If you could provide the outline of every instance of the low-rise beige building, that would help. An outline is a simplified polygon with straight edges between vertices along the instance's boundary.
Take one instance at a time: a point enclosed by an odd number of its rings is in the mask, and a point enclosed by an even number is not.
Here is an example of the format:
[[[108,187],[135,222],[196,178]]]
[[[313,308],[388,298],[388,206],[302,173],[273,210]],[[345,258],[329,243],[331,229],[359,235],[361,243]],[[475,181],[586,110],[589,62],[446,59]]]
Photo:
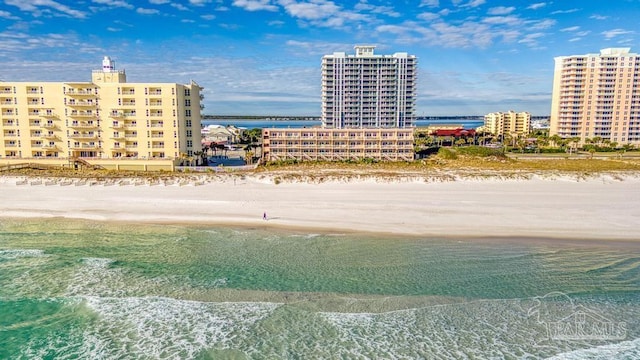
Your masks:
[[[527,112],[516,112],[511,110],[507,112],[496,112],[488,114],[484,116],[484,125],[482,129],[483,130],[497,136],[502,136],[507,135],[520,137],[525,136],[531,132],[531,114]]]
[[[201,148],[200,122],[201,87],[193,81],[189,84],[165,83],[127,83],[125,70],[116,70],[112,60],[106,56],[103,61],[103,68],[92,72],[92,82],[0,82],[0,165],[21,162],[64,163],[74,159],[80,159],[85,163],[100,164],[104,167],[115,168],[127,161],[138,164],[143,170],[145,163],[157,160],[163,163],[176,162],[184,155],[190,156]]]
[[[414,137],[412,128],[337,129],[317,128],[282,129],[277,128],[263,129],[263,160],[268,161],[296,160],[307,161],[329,161],[371,159],[387,161],[411,161],[415,158],[413,145]]]

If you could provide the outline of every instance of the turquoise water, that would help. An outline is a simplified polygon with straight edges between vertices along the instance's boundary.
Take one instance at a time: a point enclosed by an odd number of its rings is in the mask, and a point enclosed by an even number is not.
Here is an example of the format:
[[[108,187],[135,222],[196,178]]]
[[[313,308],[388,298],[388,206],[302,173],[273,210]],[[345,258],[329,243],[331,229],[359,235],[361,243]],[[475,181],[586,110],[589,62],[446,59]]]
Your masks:
[[[115,224],[60,220],[5,220],[0,220],[0,359],[334,359],[396,358],[401,359],[497,358],[620,359],[640,358],[640,243],[555,242],[548,239],[433,239],[346,234],[315,234],[266,229]]]

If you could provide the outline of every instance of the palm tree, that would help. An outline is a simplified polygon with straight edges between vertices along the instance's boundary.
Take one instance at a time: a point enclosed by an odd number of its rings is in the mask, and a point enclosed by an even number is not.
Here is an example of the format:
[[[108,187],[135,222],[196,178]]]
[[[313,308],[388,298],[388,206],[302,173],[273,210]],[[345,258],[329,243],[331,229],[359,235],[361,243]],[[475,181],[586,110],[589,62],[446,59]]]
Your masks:
[[[207,152],[201,151],[197,151],[195,152],[194,153],[196,166],[198,166],[200,164],[204,164],[206,153]]]
[[[554,145],[554,147],[561,147],[560,144],[563,139],[557,134],[552,135],[549,139]]]

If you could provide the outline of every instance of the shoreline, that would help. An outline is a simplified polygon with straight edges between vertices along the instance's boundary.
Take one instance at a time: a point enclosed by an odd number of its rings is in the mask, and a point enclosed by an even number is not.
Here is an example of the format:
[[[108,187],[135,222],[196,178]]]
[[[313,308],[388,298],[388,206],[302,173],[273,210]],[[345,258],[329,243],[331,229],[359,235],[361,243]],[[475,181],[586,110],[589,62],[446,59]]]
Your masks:
[[[640,178],[634,175],[624,177],[605,175],[584,179],[577,179],[565,176],[540,177],[535,175],[517,179],[484,178],[432,181],[404,179],[397,181],[371,178],[342,181],[332,180],[319,183],[293,182],[276,182],[277,174],[250,174],[243,177],[227,176],[204,179],[194,176],[189,184],[155,185],[144,184],[112,185],[87,184],[66,186],[57,184],[17,185],[24,177],[0,177],[0,191],[3,195],[0,210],[1,217],[31,219],[54,217],[95,221],[159,224],[207,225],[276,228],[324,232],[366,233],[389,235],[470,238],[554,238],[572,240],[639,241],[640,237],[634,225],[640,214]],[[262,213],[267,211],[268,221],[262,219]]]

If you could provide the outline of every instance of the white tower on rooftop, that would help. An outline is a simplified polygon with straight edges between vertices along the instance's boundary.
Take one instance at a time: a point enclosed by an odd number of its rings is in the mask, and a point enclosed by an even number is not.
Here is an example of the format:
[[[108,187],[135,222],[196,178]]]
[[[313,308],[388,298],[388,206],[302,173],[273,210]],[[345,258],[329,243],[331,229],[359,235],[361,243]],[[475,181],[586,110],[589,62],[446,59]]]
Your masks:
[[[111,72],[115,70],[115,61],[114,61],[108,56],[104,56],[102,63],[103,72]]]
[[[117,82],[118,83],[126,83],[126,75],[124,70],[115,70],[115,61],[108,56],[104,56],[102,63],[102,70],[93,70],[92,75],[92,82],[97,83]]]

